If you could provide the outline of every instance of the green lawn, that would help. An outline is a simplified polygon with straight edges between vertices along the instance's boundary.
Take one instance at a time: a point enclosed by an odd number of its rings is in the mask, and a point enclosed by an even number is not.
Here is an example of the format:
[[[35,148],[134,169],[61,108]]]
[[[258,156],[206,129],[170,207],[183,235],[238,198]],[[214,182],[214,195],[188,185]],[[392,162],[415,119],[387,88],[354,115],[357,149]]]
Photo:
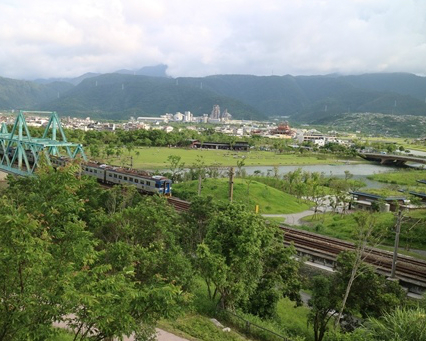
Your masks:
[[[130,155],[133,159],[133,165],[135,168],[150,169],[167,169],[169,165],[167,158],[170,154],[180,156],[187,167],[191,167],[196,162],[197,158],[202,157],[205,165],[237,166],[237,161],[244,160],[245,166],[261,166],[284,165],[304,165],[327,164],[340,164],[335,155],[317,154],[308,155],[302,154],[277,154],[273,152],[263,151],[236,152],[224,150],[202,150],[178,148],[156,147],[138,147],[130,153],[124,150],[120,158],[114,157],[103,161],[108,163],[120,165],[121,163],[130,164]]]
[[[373,180],[385,183],[394,184],[405,186],[416,186],[420,188],[423,186],[426,192],[426,185],[422,185],[417,182],[417,180],[426,180],[426,170],[420,170],[405,169],[393,172],[391,172],[374,174],[367,177]]]
[[[309,209],[310,205],[304,201],[300,201],[295,197],[266,185],[249,179],[244,179],[236,178],[234,181],[234,192],[233,201],[242,202],[246,204],[254,210],[256,205],[259,205],[259,213],[276,214],[285,214],[299,212]],[[202,185],[201,196],[212,196],[218,200],[227,201],[229,194],[229,186],[228,179],[204,179]],[[174,196],[191,201],[197,195],[198,185],[198,181],[192,181],[175,184],[173,186]]]

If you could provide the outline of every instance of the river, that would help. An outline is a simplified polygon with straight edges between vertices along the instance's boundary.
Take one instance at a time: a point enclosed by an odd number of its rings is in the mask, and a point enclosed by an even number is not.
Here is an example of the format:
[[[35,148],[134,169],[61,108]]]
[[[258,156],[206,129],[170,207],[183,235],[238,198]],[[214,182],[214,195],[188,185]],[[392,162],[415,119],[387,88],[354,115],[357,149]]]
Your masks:
[[[345,171],[349,171],[353,175],[353,179],[361,180],[367,184],[366,188],[380,188],[385,186],[386,184],[367,179],[367,176],[374,174],[394,171],[398,168],[376,164],[355,164],[349,163],[342,165],[318,165],[296,166],[278,166],[278,174],[282,175],[300,168],[304,171],[313,172],[318,172],[322,173],[326,176],[335,176],[343,179],[345,175]],[[255,171],[259,171],[264,175],[269,174],[271,177],[274,173],[274,167],[270,166],[246,166],[244,168],[248,175],[253,175]]]

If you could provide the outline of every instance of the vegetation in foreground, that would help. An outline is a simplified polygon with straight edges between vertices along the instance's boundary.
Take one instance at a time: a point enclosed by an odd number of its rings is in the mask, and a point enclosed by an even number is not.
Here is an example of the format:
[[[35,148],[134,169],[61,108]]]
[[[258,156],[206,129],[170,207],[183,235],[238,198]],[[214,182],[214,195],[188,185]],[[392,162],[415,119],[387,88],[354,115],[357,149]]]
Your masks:
[[[37,178],[10,179],[10,186],[2,191],[0,210],[0,275],[2,304],[0,308],[0,340],[44,340],[56,336],[50,324],[59,319],[74,330],[74,340],[104,340],[136,332],[141,340],[149,340],[158,320],[165,319],[171,323],[178,316],[191,316],[195,310],[208,317],[216,316],[243,332],[259,340],[270,341],[275,340],[271,333],[248,331],[226,312],[237,313],[253,325],[258,324],[288,336],[295,340],[312,339],[308,331],[301,328],[301,323],[281,322],[283,297],[299,304],[301,283],[298,273],[299,263],[293,258],[295,249],[284,247],[282,232],[240,203],[217,203],[209,197],[195,199],[189,211],[179,215],[160,197],[142,197],[131,187],[115,187],[107,191],[100,189],[92,179],[74,177],[76,169],[72,166],[56,171],[48,168],[40,170]],[[346,316],[373,316],[380,320],[384,313],[393,314],[395,306],[405,304],[401,288],[380,279],[368,266],[356,261],[356,254],[342,255],[338,270],[332,278],[320,279],[311,288],[310,312],[299,314],[298,320],[308,319],[316,341],[328,338],[330,312],[341,312]],[[359,223],[369,221],[368,227],[374,226],[371,216],[359,214],[358,232],[366,226]],[[207,332],[210,328],[199,322],[196,331],[187,325],[181,328],[192,333]],[[348,325],[335,322],[337,332]],[[197,287],[194,278],[200,278],[204,284]],[[359,271],[351,281],[355,264]],[[200,300],[200,289],[204,294]],[[194,321],[204,320],[196,317]]]

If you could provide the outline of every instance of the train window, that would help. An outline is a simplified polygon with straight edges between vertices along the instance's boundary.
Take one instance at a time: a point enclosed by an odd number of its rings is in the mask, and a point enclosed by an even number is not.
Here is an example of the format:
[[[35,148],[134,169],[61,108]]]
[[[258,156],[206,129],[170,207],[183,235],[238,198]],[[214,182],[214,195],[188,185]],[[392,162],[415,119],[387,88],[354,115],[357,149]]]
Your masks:
[[[128,181],[127,180],[127,177],[125,176],[124,175],[124,180]]]
[[[97,170],[94,170],[94,173],[97,173]]]
[[[149,186],[150,186],[150,182],[148,181],[145,183]]]
[[[110,172],[109,177],[112,177],[112,174]]]
[[[92,168],[91,170],[90,168],[90,172],[93,172]]]
[[[136,180],[133,182],[138,183],[138,179],[134,179]]]
[[[85,170],[88,171],[88,167],[86,167]]]
[[[120,179],[122,179],[122,176],[120,175],[117,177]]]
[[[114,178],[117,178],[117,174],[114,174]]]
[[[131,177],[129,177],[129,181],[133,182],[133,178]]]
[[[155,186],[156,188],[160,188],[160,184],[158,183],[156,183]]]
[[[139,182],[142,184],[144,184],[144,181],[142,180]]]

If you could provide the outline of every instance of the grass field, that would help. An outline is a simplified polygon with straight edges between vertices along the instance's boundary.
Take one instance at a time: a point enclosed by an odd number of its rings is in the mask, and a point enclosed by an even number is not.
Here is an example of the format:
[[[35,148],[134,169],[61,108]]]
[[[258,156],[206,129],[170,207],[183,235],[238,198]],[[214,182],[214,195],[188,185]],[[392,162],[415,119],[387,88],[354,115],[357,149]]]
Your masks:
[[[180,156],[187,167],[191,167],[196,162],[198,158],[202,157],[203,162],[207,165],[236,166],[238,161],[244,160],[245,166],[262,166],[285,165],[304,165],[327,164],[338,164],[343,162],[338,160],[335,156],[322,154],[315,155],[295,154],[278,154],[268,151],[259,151],[235,152],[224,150],[203,150],[176,148],[155,147],[141,147],[134,150],[130,153],[124,150],[120,158],[114,157],[104,160],[105,162],[119,165],[123,163],[130,165],[130,156],[132,159],[134,168],[151,169],[167,169],[169,165],[167,159],[169,155],[175,155]]]
[[[426,180],[426,170],[420,170],[404,169],[397,172],[379,173],[368,176],[369,179],[385,183],[391,184],[395,184],[405,186],[419,186],[419,187],[423,186],[426,192],[426,185],[422,185],[417,182],[417,180]]]
[[[259,213],[278,214],[286,214],[304,211],[310,207],[309,203],[302,201],[293,196],[256,181],[252,181],[244,179],[236,178],[234,181],[234,193],[233,200],[237,202],[241,202],[246,204],[255,211],[255,205],[259,205]],[[228,179],[204,179],[202,185],[201,196],[212,196],[218,200],[223,201],[228,201],[229,191]],[[188,200],[197,196],[198,185],[198,181],[192,181],[175,184],[173,186],[174,195],[180,198]]]

